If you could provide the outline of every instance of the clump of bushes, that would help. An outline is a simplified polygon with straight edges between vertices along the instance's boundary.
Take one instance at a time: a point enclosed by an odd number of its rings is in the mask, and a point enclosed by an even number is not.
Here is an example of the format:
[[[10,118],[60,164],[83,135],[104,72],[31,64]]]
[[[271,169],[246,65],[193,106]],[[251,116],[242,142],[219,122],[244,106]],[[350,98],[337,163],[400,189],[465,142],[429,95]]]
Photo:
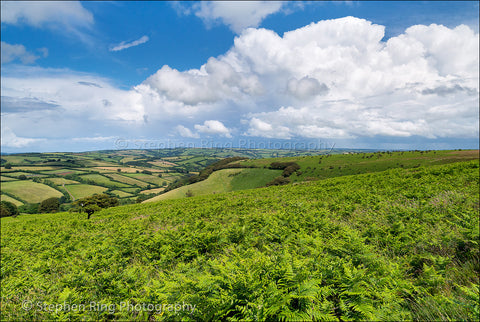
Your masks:
[[[286,178],[288,177],[296,171],[300,169],[300,167],[297,163],[293,162],[272,162],[269,167],[271,169],[275,169],[284,170],[282,174],[282,176]]]
[[[280,185],[284,185],[290,183],[290,179],[288,177],[280,176],[274,179],[266,184],[266,186]]]
[[[54,197],[51,197],[41,202],[38,208],[38,212],[43,213],[51,213],[56,212],[58,211],[60,207],[60,203],[58,198]]]
[[[0,217],[16,216],[20,213],[19,212],[17,208],[16,205],[8,201],[2,200],[0,203]]]

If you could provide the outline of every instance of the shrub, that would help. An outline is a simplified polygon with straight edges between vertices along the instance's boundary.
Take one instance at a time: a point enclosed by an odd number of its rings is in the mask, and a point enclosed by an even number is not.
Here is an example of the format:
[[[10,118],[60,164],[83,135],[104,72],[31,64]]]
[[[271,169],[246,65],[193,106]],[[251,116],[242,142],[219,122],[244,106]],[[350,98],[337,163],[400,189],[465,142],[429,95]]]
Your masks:
[[[294,163],[291,165],[287,166],[284,170],[281,176],[288,177],[296,171],[300,169],[300,166],[298,164]]]
[[[0,217],[16,216],[20,213],[19,212],[17,208],[16,205],[8,201],[1,201],[0,204]]]
[[[279,185],[284,185],[289,183],[290,181],[290,179],[286,177],[282,176],[279,176],[274,179],[266,184],[266,186]]]
[[[19,207],[18,208],[19,212],[21,213],[34,214],[38,213],[38,208],[39,204],[35,203],[30,203],[32,204],[26,204]]]
[[[38,212],[43,213],[48,213],[57,212],[59,209],[60,204],[59,199],[55,197],[51,197],[41,202],[38,208]]]

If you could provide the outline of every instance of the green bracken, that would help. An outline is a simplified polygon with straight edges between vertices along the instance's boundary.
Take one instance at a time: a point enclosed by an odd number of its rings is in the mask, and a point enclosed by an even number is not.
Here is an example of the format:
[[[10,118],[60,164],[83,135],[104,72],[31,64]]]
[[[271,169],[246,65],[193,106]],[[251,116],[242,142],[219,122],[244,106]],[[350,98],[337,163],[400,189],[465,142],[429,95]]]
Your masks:
[[[479,320],[479,294],[479,162],[472,161],[340,177],[293,185],[278,186],[154,203],[116,207],[103,210],[86,220],[84,214],[66,213],[1,218],[1,317],[2,321],[21,320],[145,320],[189,321],[210,320],[241,321],[266,320]],[[195,306],[194,311],[161,309],[177,303]],[[158,309],[132,309],[138,304],[156,304]],[[70,305],[78,305],[81,309],[74,310]]]

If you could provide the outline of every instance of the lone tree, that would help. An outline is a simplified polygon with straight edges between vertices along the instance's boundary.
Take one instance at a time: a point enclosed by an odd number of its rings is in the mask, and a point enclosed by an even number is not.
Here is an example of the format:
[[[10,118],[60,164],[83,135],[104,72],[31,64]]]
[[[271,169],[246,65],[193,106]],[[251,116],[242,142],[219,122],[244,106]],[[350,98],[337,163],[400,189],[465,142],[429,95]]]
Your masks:
[[[41,203],[39,206],[38,211],[41,213],[49,213],[56,212],[59,210],[60,204],[59,199],[54,197],[51,197],[41,202]]]
[[[0,217],[16,216],[20,213],[19,212],[17,208],[16,205],[8,201],[2,200],[0,203]]]
[[[78,200],[73,203],[74,209],[80,212],[87,212],[87,219],[89,219],[93,213],[102,209],[116,206],[119,204],[118,199],[110,196],[106,194],[101,194],[99,195],[95,195],[88,197],[83,198]]]

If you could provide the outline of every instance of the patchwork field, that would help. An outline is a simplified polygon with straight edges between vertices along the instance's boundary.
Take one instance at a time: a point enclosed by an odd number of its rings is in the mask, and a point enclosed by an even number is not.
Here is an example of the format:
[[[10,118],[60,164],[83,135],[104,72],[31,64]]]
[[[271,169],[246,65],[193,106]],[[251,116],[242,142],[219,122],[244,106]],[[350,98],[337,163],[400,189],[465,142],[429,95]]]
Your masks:
[[[22,202],[7,195],[3,194],[1,194],[0,199],[1,200],[7,201],[12,203],[16,205],[17,207],[23,205],[23,202]]]
[[[144,190],[139,193],[143,194],[158,193],[163,191],[164,190],[166,189],[164,188],[153,188],[155,189]]]
[[[77,199],[83,198],[97,193],[97,194],[105,192],[108,189],[104,187],[97,186],[85,184],[75,184],[71,185],[65,185],[66,189]]]
[[[94,167],[95,169],[106,170],[106,172],[117,172],[118,169],[122,170],[121,171],[121,172],[130,173],[134,173],[137,171],[142,171],[142,169],[127,167]]]
[[[63,178],[59,178],[53,177],[55,178],[51,178],[45,179],[52,182],[55,184],[60,186],[64,184],[76,184],[80,183],[76,181]]]
[[[131,185],[136,185],[143,188],[149,185],[150,184],[143,181],[137,180],[133,178],[124,175],[113,173],[111,174],[106,174],[106,176],[111,178],[117,181],[125,183]]]
[[[85,175],[81,175],[80,177],[84,180],[90,180],[94,182],[99,185],[111,187],[128,187],[130,186],[123,183],[114,181],[113,181],[106,177],[102,175],[98,174],[89,174]]]
[[[161,178],[157,176],[140,173],[129,173],[124,175],[138,180],[140,180],[151,184],[160,185],[167,180],[163,179],[165,178]]]
[[[112,193],[117,196],[121,198],[130,197],[132,196],[132,194],[119,190],[113,190]]]
[[[71,174],[81,174],[86,172],[84,171],[73,169],[56,169],[58,170],[42,171],[41,173],[50,175],[58,175],[63,176]]]
[[[57,167],[45,166],[16,166],[11,168],[13,169],[11,170],[20,171],[41,171],[54,170],[58,169]]]
[[[46,185],[39,183],[34,182],[30,180],[21,180],[18,181],[1,182],[1,190],[17,197],[22,201],[29,203],[38,203],[42,201],[51,197],[55,197],[59,198],[64,195],[57,190]]]
[[[0,181],[13,181],[17,180],[17,179],[13,177],[3,176],[4,175],[0,176]]]
[[[33,173],[25,172],[7,172],[9,173],[5,173],[5,175],[11,177],[18,178],[22,175],[23,175],[28,178],[37,177],[44,177],[47,175]]]

